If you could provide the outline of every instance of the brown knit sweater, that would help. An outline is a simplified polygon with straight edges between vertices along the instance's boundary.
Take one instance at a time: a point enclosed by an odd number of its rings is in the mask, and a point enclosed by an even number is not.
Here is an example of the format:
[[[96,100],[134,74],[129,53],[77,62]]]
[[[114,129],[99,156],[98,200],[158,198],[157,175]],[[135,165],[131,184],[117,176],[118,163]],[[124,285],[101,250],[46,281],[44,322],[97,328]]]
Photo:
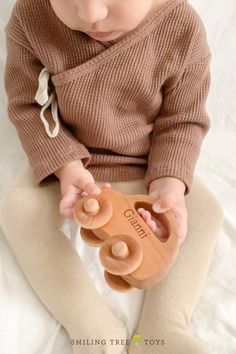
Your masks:
[[[186,185],[186,195],[190,191],[195,167],[203,139],[209,128],[210,124],[205,108],[210,82],[209,64],[211,56],[207,42],[204,27],[198,15],[186,0],[169,0],[151,17],[123,39],[106,42],[100,42],[91,38],[84,33],[70,29],[59,20],[53,11],[48,0],[17,0],[6,28],[7,58],[5,74],[5,85],[8,98],[8,115],[16,128],[22,145],[27,155],[35,176],[36,183],[40,183],[69,161],[82,159],[84,165],[97,180],[116,181],[144,178],[147,187],[152,180],[165,176],[173,176],[183,181]],[[43,68],[49,73],[47,95],[53,95],[59,118],[59,133],[52,138],[47,134],[45,126],[40,118],[42,107],[35,99],[39,84],[39,75]],[[50,105],[44,113],[52,131],[54,125]]]

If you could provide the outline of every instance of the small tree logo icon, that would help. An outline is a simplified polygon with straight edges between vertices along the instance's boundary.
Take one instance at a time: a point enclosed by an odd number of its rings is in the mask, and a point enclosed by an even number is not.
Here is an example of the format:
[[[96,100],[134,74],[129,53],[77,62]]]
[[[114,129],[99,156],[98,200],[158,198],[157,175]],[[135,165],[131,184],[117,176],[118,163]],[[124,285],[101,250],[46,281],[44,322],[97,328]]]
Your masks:
[[[138,345],[141,340],[141,335],[140,337],[139,333],[137,333],[133,335],[131,340],[133,344],[134,342],[136,346]]]

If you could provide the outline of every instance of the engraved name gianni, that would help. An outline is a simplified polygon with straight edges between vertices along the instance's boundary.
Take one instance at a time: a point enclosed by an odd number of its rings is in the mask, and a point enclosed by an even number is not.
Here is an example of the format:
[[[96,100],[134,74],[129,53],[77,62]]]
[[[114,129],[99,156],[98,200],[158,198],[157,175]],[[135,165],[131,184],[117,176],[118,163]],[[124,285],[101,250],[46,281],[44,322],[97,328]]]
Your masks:
[[[150,235],[152,234],[150,233],[146,233],[145,231],[140,224],[139,224],[137,220],[136,221],[137,216],[133,210],[131,209],[127,209],[124,211],[124,215],[127,219],[131,225],[137,233],[140,238],[142,239]]]

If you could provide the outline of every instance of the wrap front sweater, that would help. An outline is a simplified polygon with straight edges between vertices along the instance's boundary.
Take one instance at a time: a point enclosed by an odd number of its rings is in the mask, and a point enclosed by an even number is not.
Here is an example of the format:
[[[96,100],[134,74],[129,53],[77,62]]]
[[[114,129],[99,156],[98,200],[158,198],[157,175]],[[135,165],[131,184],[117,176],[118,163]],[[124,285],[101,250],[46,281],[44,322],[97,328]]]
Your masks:
[[[55,171],[70,161],[81,159],[84,165],[98,181],[125,181],[143,178],[147,187],[157,177],[171,176],[182,180],[186,186],[186,195],[190,191],[195,167],[204,137],[210,126],[205,106],[210,84],[210,71],[209,66],[211,54],[207,42],[205,30],[201,20],[196,12],[186,0],[167,0],[152,16],[124,38],[105,42],[93,39],[86,34],[69,28],[58,19],[50,5],[49,0],[17,0],[5,29],[7,49],[7,57],[5,73],[5,86],[8,98],[8,117],[15,126],[22,145],[27,155],[34,174],[36,183],[40,184],[52,176]]]

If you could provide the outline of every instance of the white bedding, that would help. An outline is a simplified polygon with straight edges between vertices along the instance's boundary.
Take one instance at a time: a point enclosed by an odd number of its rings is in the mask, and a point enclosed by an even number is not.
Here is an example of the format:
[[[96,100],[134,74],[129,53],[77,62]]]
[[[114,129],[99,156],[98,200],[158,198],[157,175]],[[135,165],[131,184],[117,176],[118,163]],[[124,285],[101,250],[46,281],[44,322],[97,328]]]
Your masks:
[[[190,2],[199,12],[205,24],[212,53],[212,84],[207,106],[212,122],[211,130],[204,142],[201,155],[197,165],[196,172],[201,179],[215,195],[223,207],[225,215],[225,220],[208,276],[206,286],[198,304],[191,325],[192,331],[204,343],[212,354],[236,354],[236,303],[235,299],[236,287],[236,259],[235,255],[236,247],[236,165],[233,161],[236,154],[236,77],[234,72],[236,64],[236,0],[191,0]],[[44,307],[31,289],[18,266],[1,233],[0,238],[0,354],[71,354],[69,339],[63,329],[55,320]],[[12,8],[14,0],[8,0],[0,3],[0,26],[1,32],[0,43],[0,113],[1,117],[0,142],[0,199],[26,160],[14,129],[8,121],[6,115],[6,99],[3,86],[3,72],[5,57],[5,50],[3,29]],[[91,261],[99,249],[92,249],[86,246],[81,242],[79,237],[75,238],[76,232],[65,222],[64,229],[67,234],[72,234],[75,246],[93,278],[98,289],[105,297],[112,309],[125,323],[131,335],[138,320],[142,304],[142,292],[136,291],[128,295],[112,292],[104,282],[101,275],[102,270],[98,262]]]

